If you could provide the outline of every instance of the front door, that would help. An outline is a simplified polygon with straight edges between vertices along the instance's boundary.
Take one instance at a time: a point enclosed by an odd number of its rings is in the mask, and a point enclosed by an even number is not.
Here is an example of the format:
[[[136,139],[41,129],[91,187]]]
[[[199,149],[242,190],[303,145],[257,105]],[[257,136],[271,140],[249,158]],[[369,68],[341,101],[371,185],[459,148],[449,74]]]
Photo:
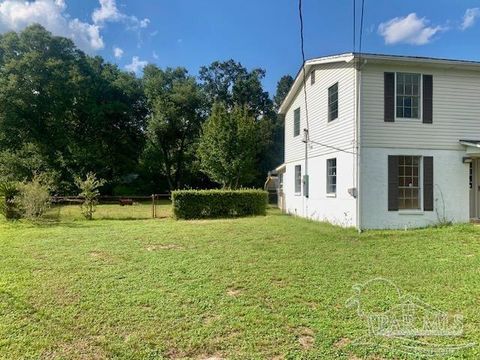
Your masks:
[[[480,218],[480,159],[473,159],[469,165],[470,167],[469,171],[470,205],[470,218],[475,219]]]

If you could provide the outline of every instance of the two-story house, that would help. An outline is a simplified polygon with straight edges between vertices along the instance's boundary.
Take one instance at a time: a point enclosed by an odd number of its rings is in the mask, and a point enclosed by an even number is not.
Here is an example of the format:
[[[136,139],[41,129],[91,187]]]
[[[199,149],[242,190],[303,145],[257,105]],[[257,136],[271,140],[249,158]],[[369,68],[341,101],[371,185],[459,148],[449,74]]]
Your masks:
[[[280,174],[281,200],[283,210],[295,215],[360,229],[383,228],[406,228],[428,226],[443,222],[467,222],[480,216],[480,62],[413,57],[350,53],[308,60],[300,71],[289,93],[278,111],[285,116],[285,163],[277,169]]]

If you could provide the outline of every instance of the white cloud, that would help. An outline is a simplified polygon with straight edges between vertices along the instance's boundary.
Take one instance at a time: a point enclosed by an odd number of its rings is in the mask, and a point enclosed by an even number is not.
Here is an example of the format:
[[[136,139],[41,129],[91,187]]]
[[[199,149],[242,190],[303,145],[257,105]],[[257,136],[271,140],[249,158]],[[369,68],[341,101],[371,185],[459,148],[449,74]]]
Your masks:
[[[477,18],[480,17],[480,8],[470,8],[466,10],[466,11],[463,18],[463,21],[460,27],[461,30],[465,30],[473,26],[474,25]]]
[[[122,57],[124,53],[123,49],[122,49],[118,47],[114,47],[113,50],[113,51],[115,58],[119,59],[122,58]]]
[[[83,22],[78,19],[71,19],[69,15],[65,12],[66,6],[64,0],[35,0],[30,2],[18,0],[6,0],[0,3],[0,33],[8,31],[21,31],[26,27],[34,23],[39,23],[55,35],[64,36],[72,39],[80,49],[91,52],[104,48],[104,43],[97,25]]]
[[[383,36],[386,44],[408,43],[414,45],[423,45],[429,43],[434,35],[435,35],[446,28],[439,26],[432,27],[428,26],[429,22],[426,18],[418,18],[416,13],[412,13],[405,17],[397,17],[380,24],[378,28],[378,33]]]
[[[142,61],[138,56],[134,56],[131,63],[125,66],[125,69],[130,72],[133,72],[137,74],[149,63],[146,61]]]
[[[158,60],[159,59],[159,55],[154,51],[153,51],[152,55],[155,60]]]
[[[121,22],[125,23],[128,29],[138,31],[139,29],[148,27],[150,20],[146,18],[142,20],[139,19],[135,16],[126,14],[121,12],[118,8],[115,0],[99,0],[100,8],[96,8],[92,14],[92,19],[94,23],[101,26],[108,22]]]

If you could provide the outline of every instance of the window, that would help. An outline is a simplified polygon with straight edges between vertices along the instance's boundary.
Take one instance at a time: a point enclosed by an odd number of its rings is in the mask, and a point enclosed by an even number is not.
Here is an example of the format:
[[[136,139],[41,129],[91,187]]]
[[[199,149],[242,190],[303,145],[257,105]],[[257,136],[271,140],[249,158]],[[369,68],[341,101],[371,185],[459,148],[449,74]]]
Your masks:
[[[336,165],[336,158],[332,158],[334,159],[328,159],[327,162],[327,193],[330,194],[336,194]]]
[[[294,110],[294,137],[298,136],[300,133],[300,108],[298,108]]]
[[[399,209],[421,209],[420,192],[420,156],[399,156]]]
[[[312,85],[314,85],[316,80],[316,71],[314,70],[313,69],[310,76],[311,84]]]
[[[421,74],[397,73],[396,76],[396,118],[408,118],[419,119],[420,110],[420,90]]]
[[[301,192],[302,181],[301,176],[301,165],[296,165],[295,168],[295,193],[300,194]]]
[[[328,120],[329,122],[334,120],[338,118],[338,83],[336,83],[328,89]]]

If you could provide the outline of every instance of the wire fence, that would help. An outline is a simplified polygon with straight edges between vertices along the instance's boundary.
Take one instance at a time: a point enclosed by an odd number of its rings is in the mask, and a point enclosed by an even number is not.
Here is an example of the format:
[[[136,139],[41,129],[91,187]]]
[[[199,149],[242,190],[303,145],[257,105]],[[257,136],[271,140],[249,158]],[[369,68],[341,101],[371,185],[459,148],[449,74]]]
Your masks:
[[[100,196],[98,199],[99,203],[94,214],[94,219],[108,220],[149,219],[153,218],[158,219],[171,217],[171,205],[170,194],[165,193],[163,194],[153,194],[149,196]],[[49,215],[54,218],[69,219],[78,219],[82,217],[81,210],[81,205],[84,199],[78,196],[54,196],[51,200],[52,206]]]

